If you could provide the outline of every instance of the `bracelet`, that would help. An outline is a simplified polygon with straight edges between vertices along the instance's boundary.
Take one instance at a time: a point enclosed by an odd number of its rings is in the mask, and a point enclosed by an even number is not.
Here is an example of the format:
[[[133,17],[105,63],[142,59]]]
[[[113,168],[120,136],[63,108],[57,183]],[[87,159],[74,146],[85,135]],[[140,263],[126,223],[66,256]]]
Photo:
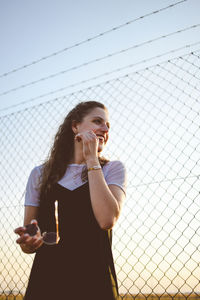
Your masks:
[[[101,169],[101,166],[97,165],[92,167],[91,167],[87,169],[88,172],[93,170],[97,170]]]

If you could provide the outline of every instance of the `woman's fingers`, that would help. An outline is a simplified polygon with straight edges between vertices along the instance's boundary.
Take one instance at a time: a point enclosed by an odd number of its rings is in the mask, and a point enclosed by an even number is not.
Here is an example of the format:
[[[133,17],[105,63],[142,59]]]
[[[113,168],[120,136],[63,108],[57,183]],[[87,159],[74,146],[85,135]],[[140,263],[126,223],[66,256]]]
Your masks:
[[[88,131],[86,132],[80,133],[76,135],[75,139],[79,142],[82,141],[84,145],[85,144],[91,144],[89,143],[96,145],[98,141],[98,139],[96,135],[93,131]]]
[[[19,235],[21,235],[25,233],[26,232],[26,228],[24,227],[19,227],[15,229],[14,232]]]
[[[23,234],[15,241],[19,244],[25,244],[29,242],[31,238],[29,235],[30,234],[24,233],[26,234]]]
[[[38,223],[36,219],[32,219],[30,223],[31,224],[36,224],[34,225],[38,226]]]
[[[32,246],[36,249],[40,247],[43,243],[43,238],[41,237],[36,240],[35,241],[33,240]]]
[[[79,142],[81,141],[82,143],[83,151],[83,155],[86,161],[87,160],[98,156],[98,148],[99,140],[94,131],[86,131],[84,132],[79,133],[75,136],[75,140]]]
[[[22,226],[17,228],[14,230],[14,233],[21,235],[21,234],[25,233],[27,229],[26,226]],[[38,228],[38,224],[37,220],[33,219],[34,220],[31,220],[30,224],[33,224],[37,226]]]
[[[43,243],[43,237],[41,236],[40,227],[39,229],[37,220],[33,219],[30,223],[25,226],[16,228],[14,231],[15,233],[19,235],[19,237],[16,241],[16,243],[20,245],[22,249],[25,253],[32,253],[36,251]]]
[[[75,141],[76,139],[79,143],[81,141],[81,137],[80,134],[76,134],[78,135],[75,135]]]
[[[96,134],[92,131],[84,131],[86,132],[79,133],[75,135],[75,141],[76,139],[79,143],[82,139],[82,141],[85,140],[97,140],[97,138]]]
[[[98,144],[98,139],[95,133],[91,131],[92,132],[87,132],[84,137],[83,139],[82,137],[83,143],[83,153],[86,160],[88,157],[92,157],[97,156]]]
[[[40,232],[38,225],[37,220],[31,220],[30,224],[26,225],[27,226],[22,226],[15,229],[14,232],[15,233],[21,236],[22,235],[26,233],[30,234],[31,235],[35,235],[38,231]],[[34,226],[35,224],[35,229],[37,230],[33,230],[34,228]],[[28,231],[32,230],[31,231],[31,232]],[[32,232],[33,234],[30,233]]]
[[[40,236],[36,235],[33,237],[32,237],[28,234],[26,233],[21,236],[16,241],[19,245],[24,246],[28,249],[34,251],[38,248],[43,244],[43,240],[41,234]]]
[[[16,228],[14,231],[14,232],[20,236],[16,241],[16,243],[20,244],[24,244],[28,246],[37,248],[37,247],[41,245],[42,241],[42,237],[39,229],[37,220],[33,219],[28,225]],[[33,232],[32,225],[36,225],[35,226],[37,230]],[[30,230],[30,226],[31,228],[31,232],[29,232]]]

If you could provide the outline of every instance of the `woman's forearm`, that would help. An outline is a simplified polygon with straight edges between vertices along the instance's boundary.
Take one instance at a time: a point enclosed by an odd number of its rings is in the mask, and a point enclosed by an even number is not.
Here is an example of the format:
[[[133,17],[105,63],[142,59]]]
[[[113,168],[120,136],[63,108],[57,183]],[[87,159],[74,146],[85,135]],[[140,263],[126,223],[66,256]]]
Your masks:
[[[116,221],[119,216],[120,210],[119,204],[117,200],[110,190],[104,178],[104,176],[101,168],[97,170],[93,170],[88,172],[89,188],[90,192],[91,202],[94,214],[101,228],[106,230],[112,228]],[[88,167],[91,167],[91,163],[90,163]],[[92,164],[95,165],[95,162]],[[97,162],[96,165],[98,164]]]

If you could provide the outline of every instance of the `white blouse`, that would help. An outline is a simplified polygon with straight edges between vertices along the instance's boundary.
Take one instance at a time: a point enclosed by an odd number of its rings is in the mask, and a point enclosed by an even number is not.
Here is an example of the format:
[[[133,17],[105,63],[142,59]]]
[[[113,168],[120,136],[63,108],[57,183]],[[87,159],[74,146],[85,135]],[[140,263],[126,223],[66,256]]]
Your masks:
[[[109,185],[113,184],[119,186],[126,193],[126,171],[124,166],[122,162],[118,161],[109,161],[102,169],[106,183]],[[39,185],[39,181],[42,169],[42,165],[37,166],[32,170],[27,183],[25,197],[25,206],[34,206],[38,207],[40,204],[38,185]],[[82,170],[85,165],[75,164],[69,164],[65,174],[57,183],[70,190],[74,190],[84,184],[81,178]]]

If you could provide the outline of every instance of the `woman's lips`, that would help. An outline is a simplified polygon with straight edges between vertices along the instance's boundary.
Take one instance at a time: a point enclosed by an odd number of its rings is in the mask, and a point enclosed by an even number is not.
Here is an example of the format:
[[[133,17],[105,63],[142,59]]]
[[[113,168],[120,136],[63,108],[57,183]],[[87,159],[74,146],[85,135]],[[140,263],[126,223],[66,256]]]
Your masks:
[[[104,143],[105,139],[104,141],[104,137],[97,135],[97,136],[99,140],[99,142],[100,142]]]

